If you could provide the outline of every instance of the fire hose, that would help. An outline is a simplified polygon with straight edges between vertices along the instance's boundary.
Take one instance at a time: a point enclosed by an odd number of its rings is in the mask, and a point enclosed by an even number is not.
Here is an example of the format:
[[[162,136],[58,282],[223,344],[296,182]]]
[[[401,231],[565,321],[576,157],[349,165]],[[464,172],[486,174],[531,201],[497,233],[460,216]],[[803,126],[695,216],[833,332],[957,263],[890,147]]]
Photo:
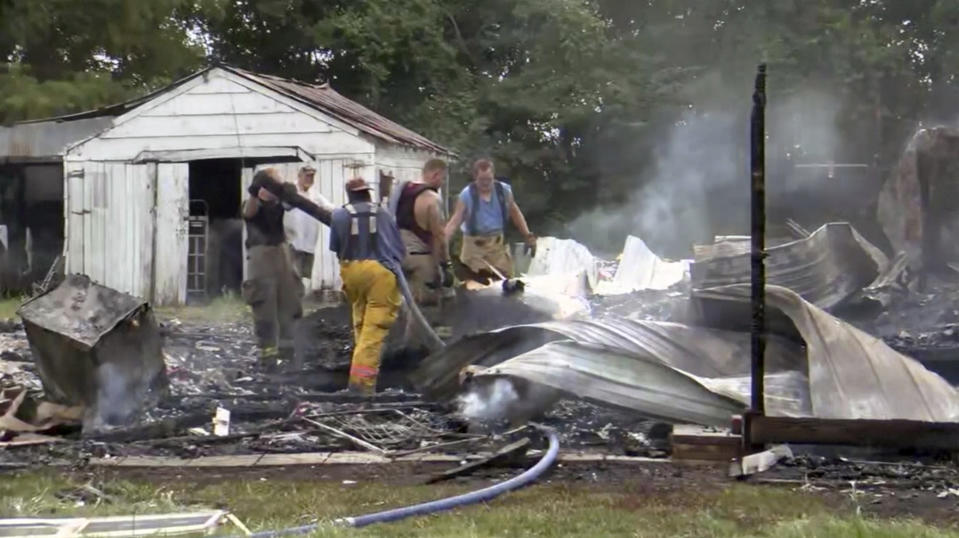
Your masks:
[[[557,433],[553,430],[538,426],[547,434],[549,445],[545,455],[532,467],[510,479],[476,491],[425,503],[358,516],[337,519],[332,522],[335,526],[361,527],[373,524],[391,522],[413,516],[429,514],[491,500],[502,494],[530,484],[540,477],[554,462],[558,454],[559,442]],[[249,535],[255,538],[273,538],[273,537],[312,533],[320,528],[320,522],[307,525],[260,532]]]
[[[554,430],[537,425],[548,437],[549,446],[542,458],[532,467],[510,479],[479,490],[434,501],[358,516],[347,517],[334,520],[333,525],[349,527],[361,527],[373,524],[391,522],[419,515],[425,515],[490,500],[502,494],[525,486],[535,481],[554,463],[559,451],[559,438]],[[401,268],[392,268],[410,313],[428,336],[432,350],[440,349],[445,346],[444,342],[437,336],[414,301],[407,281]],[[287,189],[279,195],[283,201],[301,209],[320,221],[329,224],[331,211],[301,196],[294,190]],[[307,525],[250,534],[255,538],[268,538],[291,535],[308,534],[320,529],[320,522]]]

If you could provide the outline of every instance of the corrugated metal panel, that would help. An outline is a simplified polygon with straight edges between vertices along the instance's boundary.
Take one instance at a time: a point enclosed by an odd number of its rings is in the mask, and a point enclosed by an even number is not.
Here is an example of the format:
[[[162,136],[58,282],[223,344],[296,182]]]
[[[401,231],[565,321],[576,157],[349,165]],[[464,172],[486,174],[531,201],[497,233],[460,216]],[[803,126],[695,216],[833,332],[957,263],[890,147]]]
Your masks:
[[[487,376],[509,376],[548,386],[585,399],[636,411],[644,416],[667,421],[720,426],[728,425],[731,416],[743,412],[746,406],[729,396],[715,393],[701,384],[697,378],[670,367],[656,358],[628,353],[612,348],[563,341],[550,343],[500,364],[478,375],[477,379]]]
[[[749,369],[749,333],[743,328],[749,324],[750,288],[747,284],[697,292],[703,320],[718,325],[721,329],[619,319],[565,321],[510,327],[498,331],[466,337],[424,360],[412,378],[426,392],[437,397],[449,397],[458,389],[457,374],[469,363],[492,367],[477,376],[507,376],[545,385],[600,402],[626,407],[640,413],[668,420],[725,425],[731,413],[730,400],[743,409],[748,401],[748,377],[741,375]],[[959,395],[954,387],[916,361],[889,348],[882,341],[843,322],[783,287],[768,286],[766,291],[768,315],[784,317],[788,325],[773,324],[770,329],[776,337],[767,351],[766,401],[768,414],[843,419],[902,419],[953,423],[959,416]]]
[[[951,127],[940,126],[932,128],[919,130],[910,141],[899,161],[880,191],[878,202],[877,217],[894,250],[906,253],[911,265],[917,265],[921,260],[926,225],[942,226],[946,215],[953,218],[959,198],[956,194],[957,184],[955,177],[954,163],[959,159],[959,130]],[[939,222],[927,223],[926,214],[933,214]],[[928,203],[922,203],[924,183],[928,197]],[[931,243],[932,248],[942,249]],[[929,259],[933,264],[940,261]]]
[[[926,369],[917,361],[893,350],[881,340],[855,328],[801,298],[797,293],[780,286],[766,286],[767,310],[780,312],[790,319],[806,344],[809,381],[813,415],[823,418],[850,419],[903,419],[942,422],[953,422],[959,419],[959,398],[955,388],[938,375]],[[697,292],[704,309],[715,311],[712,319],[733,323],[747,319],[750,302],[750,288],[747,284]]]
[[[112,123],[113,117],[98,117],[71,121],[47,121],[16,124],[8,127],[0,127],[0,159],[8,158],[58,159],[66,147],[91,136],[109,127]]]
[[[889,262],[884,254],[863,238],[847,223],[829,223],[816,230],[810,237],[767,249],[767,282],[789,288],[820,307],[828,309],[836,306],[867,286],[882,273]],[[749,282],[751,273],[749,252],[727,257],[721,257],[698,261],[690,266],[693,288],[704,289]]]
[[[534,276],[539,275],[562,274],[575,274],[584,273],[591,288],[595,289],[598,283],[597,270],[597,260],[584,245],[570,239],[560,239],[553,237],[542,237],[537,240],[536,253],[532,260],[527,274]]]
[[[673,262],[664,260],[650,250],[643,240],[634,236],[628,236],[619,265],[612,281],[600,283],[597,289],[597,293],[603,295],[611,295],[627,293],[640,290],[664,290],[683,281],[689,271],[690,261],[686,260]]]
[[[453,343],[441,352],[425,360],[415,375],[416,382],[437,396],[446,397],[456,390],[458,371],[470,364],[491,365],[553,340],[567,339],[589,346],[604,346],[642,357],[653,357],[667,365],[691,375],[713,378],[745,375],[749,370],[749,333],[709,329],[666,322],[636,320],[609,316],[601,320],[577,319],[514,326],[487,333],[474,335]],[[767,372],[804,369],[804,355],[797,343],[771,335],[767,341]]]

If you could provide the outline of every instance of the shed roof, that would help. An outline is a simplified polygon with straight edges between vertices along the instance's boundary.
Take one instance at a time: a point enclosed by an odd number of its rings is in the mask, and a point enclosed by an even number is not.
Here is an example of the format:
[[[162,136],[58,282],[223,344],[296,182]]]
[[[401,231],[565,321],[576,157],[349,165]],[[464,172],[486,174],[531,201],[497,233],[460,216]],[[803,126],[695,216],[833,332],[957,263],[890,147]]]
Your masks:
[[[267,75],[255,73],[232,67],[220,66],[226,70],[302,102],[316,109],[333,116],[369,135],[392,143],[396,143],[445,154],[451,154],[450,150],[403,126],[386,118],[338,93],[327,83],[318,85]]]
[[[0,158],[7,156],[30,157],[48,157],[61,155],[63,147],[109,127],[109,119],[124,114],[147,102],[155,97],[216,69],[221,69],[291,98],[347,124],[368,135],[386,142],[447,155],[454,154],[451,150],[349,99],[335,91],[329,84],[314,84],[257,73],[221,64],[202,69],[163,88],[132,100],[88,111],[66,115],[20,122],[9,127],[0,127]],[[40,144],[25,148],[14,148],[13,141],[27,135],[31,140],[40,141],[46,140],[51,132],[60,132],[63,136],[57,136],[56,144]],[[70,137],[61,144],[59,138]]]

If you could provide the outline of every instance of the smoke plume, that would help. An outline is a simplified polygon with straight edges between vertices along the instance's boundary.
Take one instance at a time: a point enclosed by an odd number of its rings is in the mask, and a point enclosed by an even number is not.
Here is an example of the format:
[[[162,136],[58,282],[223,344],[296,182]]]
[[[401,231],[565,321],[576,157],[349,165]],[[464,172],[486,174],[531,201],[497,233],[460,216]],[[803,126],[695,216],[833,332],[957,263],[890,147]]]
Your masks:
[[[651,162],[637,174],[628,203],[615,208],[605,207],[583,214],[568,227],[571,236],[596,250],[621,249],[627,235],[638,235],[659,255],[672,258],[689,258],[692,244],[711,242],[714,235],[747,235],[749,231],[749,137],[751,102],[749,85],[731,90],[715,86],[721,83],[717,77],[705,77],[701,87],[694,92],[702,97],[661,127],[663,135],[651,154]],[[798,206],[804,194],[813,193],[821,198],[824,187],[829,188],[826,168],[796,168],[799,163],[825,163],[842,157],[845,144],[837,128],[837,117],[841,110],[838,100],[817,89],[793,91],[787,96],[771,93],[766,111],[766,150],[767,206],[770,220],[781,217],[776,208]]]

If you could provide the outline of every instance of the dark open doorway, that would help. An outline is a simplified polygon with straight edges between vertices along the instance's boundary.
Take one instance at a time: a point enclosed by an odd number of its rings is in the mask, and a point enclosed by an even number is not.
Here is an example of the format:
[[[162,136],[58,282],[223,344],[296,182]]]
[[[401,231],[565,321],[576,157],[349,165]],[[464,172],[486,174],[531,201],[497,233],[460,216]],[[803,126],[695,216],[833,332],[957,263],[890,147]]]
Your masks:
[[[63,169],[60,163],[5,163],[0,166],[0,295],[15,295],[32,292],[32,285],[43,280],[62,253],[64,236],[63,199]]]
[[[242,247],[242,221],[240,217],[242,161],[238,159],[210,159],[189,162],[189,187],[190,209],[187,300],[193,302],[227,293],[238,293],[242,281],[243,270]]]

